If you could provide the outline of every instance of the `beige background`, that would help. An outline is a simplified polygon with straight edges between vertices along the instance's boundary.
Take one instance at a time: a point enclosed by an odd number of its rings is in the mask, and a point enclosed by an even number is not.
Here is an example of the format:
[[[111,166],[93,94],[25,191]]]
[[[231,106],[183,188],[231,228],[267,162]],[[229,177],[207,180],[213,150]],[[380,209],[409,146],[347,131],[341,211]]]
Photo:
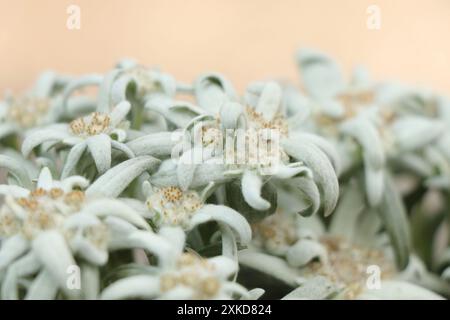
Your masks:
[[[9,88],[17,91],[29,85],[40,71],[50,68],[66,73],[104,72],[122,57],[134,57],[145,64],[159,66],[184,81],[190,81],[199,73],[205,71],[217,71],[225,73],[241,91],[249,81],[272,76],[297,80],[297,71],[292,57],[295,49],[303,45],[312,46],[329,52],[341,61],[347,71],[352,64],[361,63],[368,66],[376,79],[394,78],[413,83],[424,84],[450,95],[450,0],[260,0],[186,0],[168,1],[120,0],[0,0],[0,91]],[[378,4],[382,13],[382,28],[378,32],[366,28],[366,10],[369,4]],[[66,28],[66,8],[70,3],[81,6],[81,31],[71,31]]]

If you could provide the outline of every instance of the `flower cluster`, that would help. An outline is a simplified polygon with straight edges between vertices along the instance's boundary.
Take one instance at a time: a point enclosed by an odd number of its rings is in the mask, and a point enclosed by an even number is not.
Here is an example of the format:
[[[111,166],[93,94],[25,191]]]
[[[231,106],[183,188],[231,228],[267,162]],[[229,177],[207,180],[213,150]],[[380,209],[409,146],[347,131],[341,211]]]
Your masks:
[[[202,74],[190,84],[180,83],[172,76],[125,59],[105,74],[91,74],[75,77],[46,72],[24,96],[7,96],[0,104],[0,166],[3,170],[0,194],[0,299],[256,299],[261,298],[308,299],[438,299],[450,297],[450,256],[448,224],[450,180],[450,99],[430,91],[396,83],[371,81],[365,68],[356,68],[349,81],[345,80],[339,65],[327,55],[311,49],[301,49],[296,56],[303,85],[270,80],[250,83],[242,95],[238,95],[230,81],[216,73]]]

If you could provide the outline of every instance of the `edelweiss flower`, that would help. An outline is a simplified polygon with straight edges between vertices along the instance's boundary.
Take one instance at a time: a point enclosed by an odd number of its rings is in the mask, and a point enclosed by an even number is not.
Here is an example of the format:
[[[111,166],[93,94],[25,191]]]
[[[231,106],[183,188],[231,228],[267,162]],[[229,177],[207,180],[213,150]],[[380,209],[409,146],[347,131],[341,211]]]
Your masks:
[[[0,210],[0,238],[2,238],[2,246],[0,250],[0,269],[3,275],[0,279],[1,287],[1,295],[3,299],[17,299],[23,297],[29,299],[54,299],[59,291],[68,297],[80,297],[80,291],[71,289],[67,284],[68,271],[70,267],[77,266],[74,257],[86,264],[86,282],[82,292],[85,298],[94,298],[97,293],[99,280],[98,275],[98,266],[104,265],[108,259],[108,251],[120,237],[124,238],[128,235],[124,230],[150,229],[148,225],[139,214],[119,200],[86,195],[82,190],[90,184],[85,178],[78,176],[69,177],[61,181],[54,181],[47,167],[41,171],[35,190],[31,191],[18,186],[1,186],[0,190],[5,196],[4,203]],[[24,279],[38,273],[31,283],[24,283]],[[19,297],[19,287],[24,287],[26,294]]]
[[[292,286],[301,286],[285,297],[289,299],[299,298],[320,299],[330,298],[347,299],[381,297],[385,294],[397,299],[406,298],[439,298],[439,296],[415,285],[405,283],[405,281],[415,283],[434,290],[443,288],[435,286],[436,281],[431,278],[430,274],[413,259],[409,263],[408,268],[401,272],[405,266],[396,267],[391,250],[403,240],[396,238],[397,244],[386,242],[385,234],[380,234],[381,220],[371,213],[352,209],[359,204],[354,202],[358,197],[356,188],[352,188],[347,194],[344,205],[337,209],[327,232],[320,221],[314,217],[303,218],[292,212],[278,212],[253,226],[254,240],[251,248],[239,252],[239,260],[241,264],[268,274]],[[372,292],[366,286],[370,266],[375,266],[381,270],[381,289],[383,293]]]
[[[236,295],[246,297],[249,293],[245,288],[235,282],[228,280],[231,276],[237,272],[237,264],[232,260],[224,256],[219,256],[207,259],[201,257],[194,252],[187,251],[183,253],[184,243],[184,232],[178,228],[164,227],[159,231],[159,236],[164,248],[154,248],[156,254],[161,258],[165,249],[164,259],[160,259],[156,268],[145,273],[124,278],[115,282],[103,290],[101,297],[105,299],[115,299],[138,298],[150,299],[154,298],[165,299],[230,299]],[[139,233],[130,237],[143,239],[150,234]]]
[[[182,101],[174,101],[166,99],[157,98],[153,99],[149,99],[146,105],[146,109],[154,111],[160,114],[173,126],[184,129],[191,123],[194,118],[206,116],[204,115],[216,116],[224,103],[232,101],[236,101],[237,98],[233,87],[231,83],[221,75],[216,73],[202,74],[195,80],[193,85],[188,87],[178,88],[181,92],[192,94],[195,96],[198,106],[188,102]]]
[[[159,115],[159,111],[163,110],[171,104],[175,95],[177,84],[174,78],[167,74],[154,70],[148,69],[133,62],[129,61],[120,65],[118,70],[112,73],[110,77],[111,86],[110,97],[110,104],[114,104],[129,98],[132,102],[131,119],[131,129],[138,130],[149,133],[167,130],[168,126],[164,118]],[[157,108],[152,110],[152,106]],[[151,111],[158,111],[156,113]]]
[[[132,63],[122,67],[120,72],[117,75],[112,87],[112,95],[113,101],[116,99],[121,99],[120,101],[126,98],[126,92],[127,88],[131,83],[135,83],[137,96],[144,99],[148,99],[150,95],[154,95],[159,93],[168,97],[172,97],[175,93],[176,82],[170,75],[162,73],[156,70],[152,70],[136,64]]]
[[[384,169],[386,161],[385,150],[390,148],[390,139],[384,135],[382,125],[388,114],[383,113],[380,107],[375,86],[369,83],[368,74],[361,68],[355,69],[351,84],[346,84],[339,67],[336,62],[326,55],[313,50],[303,49],[298,53],[298,62],[306,91],[310,96],[310,106],[315,114],[316,120],[313,125],[315,131],[326,136],[336,143],[342,162],[342,168],[341,175],[345,175],[349,171],[359,166],[360,161],[358,149],[362,150],[363,159],[364,181],[367,199],[371,206],[375,206],[380,203],[384,190]],[[354,145],[353,141],[359,145]]]
[[[131,60],[123,60],[105,74],[94,73],[70,78],[47,72],[41,76],[34,87],[22,97],[0,101],[0,177],[8,183],[0,185],[0,299],[130,299],[256,299],[265,291],[245,288],[268,287],[267,298],[301,299],[439,299],[450,296],[450,250],[448,246],[448,222],[450,179],[450,100],[428,90],[390,83],[373,83],[364,68],[356,68],[348,82],[335,61],[321,52],[303,49],[297,56],[305,91],[285,81],[258,81],[249,84],[241,97],[237,95],[232,83],[218,73],[201,74],[190,84],[180,83],[170,75],[142,66]],[[87,87],[94,87],[97,94],[93,97]]]
[[[326,156],[331,155],[334,165],[338,161],[330,145],[320,138],[307,134],[301,134],[289,135],[287,122],[282,113],[281,106],[281,88],[275,82],[268,82],[258,97],[257,106],[250,106],[245,109],[239,104],[234,102],[227,102],[222,106],[218,117],[204,114],[192,119],[184,130],[192,129],[194,138],[199,137],[192,148],[184,151],[178,162],[176,172],[178,183],[183,190],[189,188],[196,179],[196,174],[201,175],[205,172],[211,172],[207,166],[221,164],[224,178],[230,180],[236,177],[242,176],[242,185],[241,190],[246,202],[254,209],[262,211],[275,209],[268,200],[263,198],[261,194],[263,187],[270,188],[270,184],[289,179],[298,175],[312,174],[323,192],[324,212],[329,215],[336,204],[338,193],[338,187],[336,175],[331,160]],[[166,186],[168,173],[161,170],[155,174],[153,181],[156,185]],[[227,137],[227,129],[244,132],[243,139],[239,140],[237,136],[231,135],[232,147],[228,148],[226,143]],[[197,151],[204,156],[201,163],[196,163],[194,156]],[[310,193],[310,182],[307,186],[297,185],[301,189],[306,189]],[[218,178],[215,182],[219,183],[223,182],[223,178]],[[291,163],[289,157],[298,160]],[[162,176],[165,182],[161,181]]]
[[[64,76],[49,71],[44,73],[39,77],[31,90],[23,95],[19,96],[8,95],[4,101],[0,101],[0,140],[12,134],[18,134],[20,137],[29,130],[35,128],[51,124],[59,119],[72,116],[92,109],[94,102],[89,97],[81,95],[74,97],[67,101],[64,101],[63,93],[65,88],[74,80]],[[65,108],[64,103],[68,105]]]
[[[111,164],[111,148],[116,149],[122,152],[130,158],[134,157],[134,153],[123,143],[126,137],[126,122],[124,120],[130,109],[130,103],[126,101],[122,101],[109,113],[105,113],[95,112],[87,116],[76,119],[68,124],[55,124],[42,129],[35,130],[29,133],[23,143],[22,148],[22,153],[27,157],[33,149],[39,145],[47,142],[47,147],[51,147],[59,143],[70,147],[70,151],[65,162],[61,177],[67,177],[72,173],[87,147],[91,154],[100,175],[110,168]]]
[[[442,188],[447,189],[450,185],[450,156],[447,146],[450,139],[450,114],[448,111],[450,104],[446,98],[435,96],[418,98],[414,99],[423,102],[418,104],[413,110],[405,110],[401,106],[407,105],[407,101],[411,99],[412,92],[408,94],[405,93],[394,100],[391,104],[395,106],[393,119],[388,127],[395,147],[391,150],[391,158],[395,159],[398,168],[412,172],[416,176],[426,179],[425,184],[430,187]],[[433,105],[434,112],[426,111]],[[419,94],[415,93],[414,97]]]
[[[202,195],[195,191],[191,190],[184,191],[178,187],[174,186],[159,188],[152,188],[147,182],[146,187],[147,198],[146,205],[152,214],[151,218],[155,225],[159,228],[166,226],[179,226],[188,231],[192,230],[201,224],[211,221],[216,221],[219,225],[222,236],[222,240],[223,254],[235,257],[237,250],[235,237],[230,230],[237,234],[240,244],[246,246],[251,240],[251,229],[247,221],[241,214],[226,206],[222,205],[205,204],[208,190],[204,190]]]

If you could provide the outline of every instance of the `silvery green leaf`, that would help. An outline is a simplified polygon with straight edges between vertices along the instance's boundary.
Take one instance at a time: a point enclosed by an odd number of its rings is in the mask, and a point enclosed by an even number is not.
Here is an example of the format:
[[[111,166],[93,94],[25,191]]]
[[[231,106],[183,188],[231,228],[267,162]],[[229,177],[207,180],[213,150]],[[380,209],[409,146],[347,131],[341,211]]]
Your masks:
[[[409,224],[404,206],[401,197],[389,177],[385,177],[385,191],[381,202],[377,211],[389,235],[393,248],[395,252],[397,265],[401,270],[407,266],[409,258],[410,246],[410,235]]]
[[[380,202],[382,198],[384,190],[384,170],[378,170],[373,168],[367,163],[364,168],[365,178],[365,182],[367,197],[369,203],[371,207],[377,206]]]
[[[100,279],[99,268],[86,263],[81,264],[81,287],[83,295],[83,298],[89,300],[93,300],[97,299],[100,289]]]
[[[310,207],[307,200],[304,198],[304,194],[297,188],[294,181],[292,181],[296,179],[292,179],[281,182],[275,181],[274,184],[276,187],[278,208],[283,211],[288,212],[303,213],[307,212]],[[320,193],[318,199],[320,207]],[[308,212],[307,215],[310,213],[312,214],[312,212]],[[316,183],[313,181],[311,182],[314,184]]]
[[[135,157],[135,155],[133,151],[125,144],[117,141],[115,140],[110,140],[112,149],[117,150],[121,152],[126,155],[130,159]]]
[[[220,108],[225,102],[230,101],[236,100],[236,94],[234,89],[231,83],[221,75],[216,73],[210,73],[199,76],[195,81],[194,86],[195,96],[199,106],[206,110],[212,114],[217,114]]]
[[[217,121],[216,116],[211,115],[209,114],[203,113],[193,118],[183,129],[183,134],[191,134],[188,132],[192,129],[194,134],[197,132],[201,132],[204,126],[210,124],[214,125]],[[186,140],[190,142],[190,136],[188,136]]]
[[[67,132],[67,130],[63,130],[63,128],[45,128],[43,129],[34,130],[28,134],[23,142],[21,150],[23,155],[26,157],[30,154],[33,149],[44,142],[49,141],[60,141],[66,138],[69,138],[70,136]]]
[[[23,277],[26,277],[35,273],[38,272],[41,267],[41,265],[37,259],[35,254],[31,251],[20,258],[10,265],[10,267],[4,272],[2,271],[5,275],[1,282],[1,295],[2,299],[15,300],[19,299],[19,285],[18,281]]]
[[[320,207],[320,193],[316,184],[312,178],[306,177],[296,177],[278,184],[277,185],[277,190],[279,207],[287,212],[294,212],[299,213],[303,216],[310,216],[316,213]]]
[[[162,89],[163,93],[168,96],[173,97],[176,93],[177,84],[175,79],[172,75],[155,70],[151,70],[152,79],[153,77],[157,83]]]
[[[81,234],[78,234],[70,243],[72,250],[77,257],[81,258],[90,263],[97,266],[101,266],[105,265],[108,260],[108,251],[100,249],[93,244],[88,240],[84,238]]]
[[[318,183],[322,191],[322,196],[325,216],[331,214],[336,205],[339,194],[339,186],[336,174],[331,163],[328,158],[319,148],[312,144],[294,139],[287,139],[281,142],[282,146],[287,154],[300,161],[302,161],[314,172],[314,178]]]
[[[359,216],[365,207],[364,195],[361,191],[361,187],[355,180],[353,183],[349,183],[347,187],[343,191],[338,205],[335,211],[329,228],[329,232],[334,235],[344,236],[349,239],[353,239],[354,235],[357,231],[357,222]]]
[[[130,223],[121,219],[111,216],[107,216],[104,221],[108,226],[110,233],[109,241],[108,246],[109,251],[124,249],[129,249],[131,245],[127,244],[129,234],[139,230],[137,227]]]
[[[86,139],[86,143],[89,150],[93,158],[97,168],[99,174],[103,174],[110,168],[111,164],[111,138],[107,135],[102,133],[98,135],[94,135]]]
[[[437,106],[438,112],[439,117],[448,123],[450,123],[450,100],[448,97],[442,96],[438,96],[437,99]]]
[[[256,289],[249,290],[247,294],[242,297],[241,296],[241,300],[257,300],[263,296],[266,291],[264,289],[258,288],[254,288]]]
[[[325,99],[321,100],[319,104],[321,112],[325,115],[331,118],[336,119],[342,119],[345,115],[345,107],[341,101],[334,99],[329,98],[331,99]]]
[[[315,182],[311,178],[297,177],[293,182],[304,195],[306,197],[306,201],[310,206],[305,210],[300,212],[301,215],[305,217],[313,215],[319,210],[320,206],[320,192]]]
[[[97,103],[95,99],[87,96],[73,96],[67,103],[65,112],[67,117],[72,118],[77,118],[95,111],[96,105]],[[58,105],[55,109],[59,107]]]
[[[110,169],[97,179],[86,191],[87,195],[100,194],[105,196],[116,197],[136,178],[145,171],[154,170],[156,166],[160,163],[160,161],[150,156],[140,156],[123,162]]]
[[[219,190],[223,190],[223,186],[218,186],[215,182],[211,181],[208,185],[203,188],[201,192],[200,197],[204,204],[213,193],[216,193],[216,197],[217,197],[221,200],[218,200],[219,205],[224,203],[224,199],[222,198],[220,198],[221,191]]]
[[[192,94],[194,90],[193,85],[191,84],[178,81],[177,80],[176,87],[176,91],[177,93],[188,94]]]
[[[290,179],[297,176],[306,176],[311,178],[314,176],[313,175],[309,168],[306,167],[301,164],[303,163],[294,163],[287,165],[281,163],[281,164],[276,165],[270,170],[275,173],[271,176],[273,177],[284,180],[285,179]]]
[[[138,230],[137,227],[130,223],[120,218],[111,215],[104,218],[104,221],[108,226],[112,234],[123,235],[127,235],[133,232]]]
[[[328,258],[326,249],[320,242],[313,240],[305,239],[301,239],[295,244],[289,248],[286,254],[286,257],[288,264],[294,267],[302,267],[306,265],[310,262],[318,258],[322,263],[326,263]]]
[[[361,293],[358,297],[358,299],[365,300],[365,299],[372,300],[416,300],[443,300],[444,298],[433,292],[413,284],[401,281],[390,280],[388,281],[381,281],[381,289],[367,289]]]
[[[379,169],[383,166],[385,162],[385,158],[383,145],[378,131],[374,125],[369,121],[361,116],[356,118],[345,122],[340,126],[340,131],[352,137],[361,145],[366,163],[367,163],[375,169]]]
[[[221,164],[214,163],[214,160],[221,160],[221,158],[216,158],[218,159],[213,159],[209,162],[207,161],[201,164],[199,164],[197,169],[194,174],[190,187],[195,189],[201,187],[205,186],[212,181],[217,183],[221,183],[226,182],[233,178],[225,176],[225,166]],[[156,173],[151,176],[150,180],[153,185],[159,187],[178,186],[178,178],[174,160],[170,159],[162,162],[167,164],[171,163],[175,166],[171,168],[163,168],[162,164],[160,168]]]
[[[150,231],[143,231],[139,230],[132,233],[126,238],[122,244],[122,248],[140,248],[144,249],[153,254],[157,256],[159,265],[163,268],[172,266],[175,262],[175,257],[177,253],[178,249],[173,246],[171,242],[164,238]]]
[[[320,300],[325,299],[337,291],[336,287],[331,281],[326,278],[322,276],[316,276],[307,280],[299,287],[292,291],[281,299],[284,300],[301,300],[305,299]]]
[[[247,296],[248,292],[246,288],[236,282],[227,282],[223,283],[223,292],[225,293],[222,297],[218,296],[218,299],[229,299],[230,296],[245,297]]]
[[[103,78],[103,80],[99,88],[98,97],[98,102],[97,111],[103,113],[108,113],[112,105],[111,96],[112,88],[114,83],[117,79],[119,75],[123,72],[123,70],[117,69],[113,69],[106,74]]]
[[[0,270],[7,267],[10,263],[19,257],[29,249],[29,243],[22,235],[18,234],[3,240],[2,239],[2,244],[0,248]]]
[[[226,279],[237,272],[238,270],[238,266],[235,262],[234,260],[224,256],[214,256],[216,257],[208,258],[208,263],[209,263],[213,266],[215,275],[220,278],[222,279]]]
[[[89,74],[80,77],[69,82],[65,88],[62,94],[62,104],[63,110],[67,110],[68,108],[68,102],[71,95],[77,90],[87,86],[98,85],[100,85],[103,79],[103,76],[99,74]]]
[[[56,140],[47,140],[49,141],[44,141],[40,146],[39,153],[48,153],[50,150],[51,149],[58,145],[61,141]],[[67,140],[78,141],[73,143],[76,143],[81,140],[83,139],[78,137],[68,138]],[[69,145],[71,144],[67,143],[65,138],[62,142],[65,144]]]
[[[145,105],[145,109],[157,112],[163,116],[168,122],[172,123],[178,127],[183,128],[190,123],[191,120],[199,115],[203,114],[206,112],[198,107],[188,102],[180,101],[173,101],[169,97],[155,96],[151,96],[147,101]]]
[[[341,169],[341,161],[340,156],[335,146],[326,139],[318,135],[305,132],[298,132],[290,135],[290,137],[299,141],[307,141],[315,145],[323,151],[327,156],[330,160],[337,174],[339,174]]]
[[[357,224],[357,228],[354,233],[352,240],[355,244],[368,247],[375,245],[373,244],[379,242],[380,235],[379,234],[382,229],[382,224],[379,217],[376,212],[376,209],[370,208],[363,211],[358,218]]]
[[[408,116],[400,119],[395,122],[392,127],[392,130],[396,143],[402,151],[412,151],[423,147],[440,137],[445,129],[445,124],[437,120],[416,116]]]
[[[336,96],[341,91],[344,86],[344,83],[340,67],[328,56],[320,52],[310,49],[300,49],[297,55],[297,62],[300,68],[304,87],[309,94],[316,98],[330,98]]]
[[[58,290],[58,284],[53,277],[49,271],[43,268],[35,278],[32,283],[25,296],[25,300],[52,300],[56,297]]]
[[[78,188],[83,189],[83,190],[89,186],[89,180],[81,176],[73,176],[66,178],[59,182],[60,183],[53,182],[58,185],[62,188],[64,192],[69,192],[73,190],[74,188]]]
[[[67,272],[68,268],[76,264],[63,236],[59,232],[52,230],[48,231],[45,231],[39,234],[32,242],[32,248],[41,264],[48,270],[60,288],[70,297],[76,297],[77,293],[67,288]]]
[[[437,260],[437,266],[441,269],[442,269],[450,265],[450,248],[448,248],[441,252],[441,253]]]
[[[268,209],[264,210],[259,210],[250,206],[243,196],[242,187],[236,183],[230,183],[226,185],[226,191],[228,203],[229,206],[246,217],[247,220],[251,222],[256,222],[261,220],[265,217],[269,215],[274,213],[277,207],[277,196],[276,189],[269,183],[264,184],[261,190],[260,194],[263,199],[267,199],[270,205]]]
[[[407,153],[398,156],[395,160],[401,163],[401,165],[413,171],[416,175],[427,177],[433,175],[434,170],[433,165],[426,161],[423,156],[416,154],[411,153]]]
[[[411,255],[408,265],[402,272],[396,275],[395,279],[399,281],[403,281],[415,284],[421,287],[442,295],[447,296],[450,294],[450,287],[448,283],[444,283],[437,275],[432,273],[428,271],[424,263],[415,255]]]
[[[152,215],[149,211],[147,205],[142,201],[139,199],[122,197],[117,199],[121,201],[121,202],[125,204],[137,212],[143,217],[149,219],[153,216]],[[143,192],[143,199],[147,198],[148,193]],[[149,181],[144,181],[147,182]]]
[[[165,157],[171,154],[172,150],[179,141],[176,137],[173,132],[159,132],[143,136],[133,140],[129,141],[126,145],[133,151],[136,156],[146,155],[150,155],[156,157]]]
[[[238,262],[238,258],[237,256],[238,250],[237,243],[235,235],[232,230],[227,224],[218,222],[220,230],[220,231],[222,238],[222,255],[235,261],[237,266]],[[233,279],[234,281],[237,277],[237,273],[235,273],[235,278]]]
[[[445,281],[450,282],[450,267],[448,267],[443,271],[442,276],[442,277]]]
[[[263,116],[265,120],[270,121],[272,120],[278,111],[280,111],[280,107],[282,98],[282,90],[279,84],[275,82],[268,82],[265,86],[260,96],[256,107],[256,111]]]
[[[246,202],[252,207],[257,210],[261,210],[262,211],[267,210],[271,207],[271,203],[265,199],[261,196],[261,192],[263,184],[262,179],[258,174],[251,170],[246,170],[243,175],[242,180],[242,193]]]
[[[50,96],[54,87],[57,83],[58,78],[55,72],[49,70],[49,71],[42,72],[36,82],[32,90],[33,95],[43,98]]]
[[[440,138],[437,144],[437,146],[446,157],[448,159],[450,159],[450,151],[448,147],[450,144],[450,132],[445,132]]]
[[[216,205],[208,204],[199,209],[196,214],[192,217],[191,222],[191,228],[193,228],[200,223],[204,223],[208,221],[214,221],[221,222],[229,226],[238,236],[242,245],[247,245],[250,241],[252,232],[250,226],[245,218],[241,214],[234,210],[228,207],[220,205]]]
[[[0,139],[2,139],[14,133],[19,132],[20,132],[20,130],[17,125],[10,123],[4,123],[0,124]],[[2,106],[0,103],[0,107]]]
[[[163,226],[159,231],[159,236],[163,237],[164,239],[170,243],[172,247],[172,251],[178,256],[183,252],[185,244],[186,239],[186,235],[182,228],[181,227]]]
[[[290,268],[284,260],[280,258],[259,252],[249,249],[245,249],[238,252],[239,263],[250,268],[260,271],[284,282],[289,285],[296,285],[299,278],[299,275],[296,269]]]
[[[434,145],[429,145],[425,147],[423,151],[425,159],[430,163],[437,168],[438,172],[444,175],[446,174],[449,175],[450,171],[450,159],[447,158],[444,153],[443,153]]]
[[[59,175],[59,171],[54,160],[45,156],[41,156],[43,157],[37,157],[35,158],[35,162],[38,166],[41,169],[45,167],[48,168],[52,177],[54,176],[58,176]]]
[[[84,141],[86,139],[80,138],[82,137],[76,136],[71,135],[66,137],[62,140],[62,143],[69,146],[73,146]],[[59,141],[53,140],[49,140],[51,141],[46,141],[42,143],[42,145],[41,149],[42,149],[46,152],[47,152],[53,147],[59,143]]]
[[[132,74],[126,74],[126,71],[117,75],[117,79],[114,82],[110,88],[111,92],[110,93],[110,104],[113,105],[122,101],[126,100],[130,93],[136,94],[134,93],[139,84],[137,82],[135,78]]]
[[[204,153],[204,149],[201,145],[201,147],[194,147],[190,149],[183,153],[179,159],[177,166],[177,175],[179,187],[183,190],[187,190],[191,184],[194,177],[194,175],[199,163],[203,161],[201,158]]]
[[[90,212],[82,211],[71,215],[65,219],[64,223],[63,225],[65,229],[70,229],[81,228],[81,229],[100,225],[101,221],[97,218],[93,212],[89,211]]]
[[[220,109],[220,120],[221,120],[220,124],[223,129],[228,129],[245,128],[246,124],[245,112],[243,107],[240,103],[234,102],[229,101],[224,103]]]
[[[130,102],[129,102],[125,100],[120,102],[113,108],[109,114],[110,118],[110,125],[111,127],[115,127],[119,125],[122,121],[126,119],[127,114],[130,112],[131,106]]]
[[[297,216],[297,232],[299,239],[312,239],[317,240],[326,233],[325,227],[323,222],[319,216],[313,216],[307,217]]]
[[[38,178],[37,184],[37,188],[41,188],[45,190],[48,190],[53,187],[53,180],[51,172],[48,167],[44,167],[41,171]]]
[[[17,300],[19,299],[18,288],[18,281],[17,277],[12,269],[8,269],[6,273],[1,275],[5,277],[2,280],[1,292],[1,296],[2,300]]]
[[[429,188],[446,189],[450,189],[450,178],[447,174],[446,176],[442,176],[432,177],[426,180],[425,185]]]
[[[283,102],[284,110],[288,117],[289,127],[295,130],[301,127],[307,120],[310,116],[312,111],[310,100],[304,95],[300,92],[294,87],[289,86],[284,89]]]
[[[0,167],[7,169],[10,174],[13,175],[20,184],[22,186],[26,188],[30,188],[32,187],[32,183],[27,171],[15,159],[8,156],[2,155],[0,155]]]
[[[140,228],[148,230],[150,227],[142,216],[136,211],[121,201],[120,200],[104,198],[95,200],[89,203],[79,212],[97,216],[100,217],[114,216],[122,219],[131,223]]]
[[[101,294],[101,300],[114,300],[132,298],[139,298],[150,299],[156,297],[160,292],[160,286],[159,279],[156,277],[145,275],[139,275],[118,280],[104,289]]]
[[[255,108],[257,104],[259,97],[261,94],[263,90],[266,83],[265,81],[254,81],[247,85],[244,95],[243,100],[245,105],[251,106]]]

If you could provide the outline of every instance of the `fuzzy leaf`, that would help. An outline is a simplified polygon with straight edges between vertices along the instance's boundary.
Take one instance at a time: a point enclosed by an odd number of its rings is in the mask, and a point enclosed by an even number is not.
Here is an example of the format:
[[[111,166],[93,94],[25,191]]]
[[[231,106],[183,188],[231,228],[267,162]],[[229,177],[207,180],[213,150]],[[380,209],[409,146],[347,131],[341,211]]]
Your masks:
[[[141,156],[123,162],[110,169],[97,179],[86,191],[87,195],[96,194],[101,194],[106,196],[115,197],[119,196],[132,181],[144,172],[154,170],[160,161],[150,156]]]
[[[386,177],[386,187],[382,201],[377,211],[389,235],[395,254],[397,264],[400,270],[406,267],[408,263],[410,250],[410,235],[409,224],[404,206],[400,195],[394,186],[390,178]]]
[[[268,209],[264,210],[258,210],[250,206],[245,199],[242,194],[242,190],[240,185],[236,183],[230,183],[226,185],[226,191],[227,195],[228,205],[238,212],[245,216],[249,222],[256,222],[261,220],[267,216],[273,214],[277,207],[277,194],[275,188],[269,183],[264,184],[261,190],[261,197],[267,200],[270,205]]]

